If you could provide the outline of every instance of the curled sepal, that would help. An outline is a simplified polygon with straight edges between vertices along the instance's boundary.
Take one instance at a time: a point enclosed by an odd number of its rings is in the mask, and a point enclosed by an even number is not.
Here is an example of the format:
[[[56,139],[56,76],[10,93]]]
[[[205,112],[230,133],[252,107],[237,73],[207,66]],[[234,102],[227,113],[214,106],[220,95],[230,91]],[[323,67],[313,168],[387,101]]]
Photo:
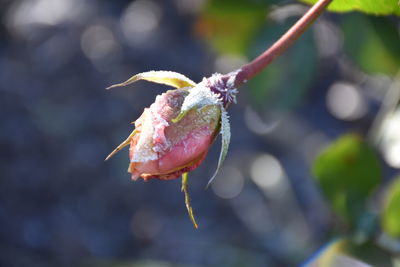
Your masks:
[[[179,73],[170,71],[148,71],[150,72],[145,72],[137,74],[133,76],[126,81],[121,83],[112,85],[105,89],[110,89],[116,87],[126,86],[139,80],[145,80],[156,83],[168,85],[176,88],[193,87],[197,84],[185,76]]]
[[[137,133],[136,129],[132,131],[132,132],[125,141],[124,141],[108,155],[105,160],[106,161],[122,149],[126,146],[128,146],[130,143],[133,136]]]
[[[216,94],[211,91],[201,83],[194,87],[189,90],[189,93],[182,104],[181,110],[177,117],[171,121],[175,123],[178,122],[185,116],[187,112],[193,109],[199,110],[207,106],[214,105],[222,105],[221,101]]]
[[[210,187],[209,186],[216,176],[222,165],[226,157],[229,146],[231,134],[230,129],[229,117],[226,110],[221,106],[221,128],[220,132],[222,137],[222,144],[219,158],[217,168],[214,174],[210,179],[207,184],[206,188]]]
[[[193,210],[191,206],[189,193],[188,188],[188,172],[182,174],[182,186],[181,191],[184,192],[185,198],[185,203],[188,213],[189,216],[193,224],[196,229],[198,228],[198,225],[194,217]]]

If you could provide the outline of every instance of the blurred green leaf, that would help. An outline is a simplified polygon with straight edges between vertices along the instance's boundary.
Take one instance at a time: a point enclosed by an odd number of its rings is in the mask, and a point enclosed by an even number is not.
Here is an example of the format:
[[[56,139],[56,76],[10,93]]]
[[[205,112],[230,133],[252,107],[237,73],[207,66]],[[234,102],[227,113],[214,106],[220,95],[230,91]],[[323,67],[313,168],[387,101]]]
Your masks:
[[[391,75],[395,75],[398,71],[400,67],[400,34],[397,27],[399,27],[393,21],[383,17],[375,17],[365,16],[358,14],[352,14],[345,17],[342,24],[342,28],[344,33],[344,46],[347,53],[352,60],[364,71],[368,73],[385,73]]]
[[[392,255],[388,252],[377,245],[374,242],[370,241],[360,244],[348,241],[345,247],[346,252],[355,257],[373,266],[380,267],[392,267]]]
[[[292,108],[301,101],[315,74],[316,64],[316,50],[314,41],[312,31],[306,31],[295,44],[258,75],[253,78],[249,83],[249,89],[250,99],[253,105],[257,109],[273,108],[284,109]],[[274,24],[267,27],[261,32],[256,40],[253,49],[252,47],[250,57],[253,58],[262,52],[276,41],[295,22],[296,18],[289,19],[284,23]]]
[[[209,1],[197,22],[196,27],[197,33],[204,37],[217,52],[229,54],[244,54],[247,50],[250,43],[262,26],[266,23],[267,5],[263,4],[258,1],[236,0],[212,0],[214,1]]]
[[[343,12],[354,11],[358,11],[370,14],[379,15],[389,15],[391,14],[400,15],[400,8],[399,4],[397,0],[335,0],[329,5],[328,10],[332,11]],[[305,3],[313,4],[317,2],[317,0],[299,0]]]
[[[316,159],[313,164],[313,173],[321,188],[326,197],[335,211],[352,225],[358,224],[365,210],[366,199],[374,188],[378,185],[381,179],[381,170],[379,161],[374,151],[360,136],[353,134],[347,134],[340,138],[324,150]]]
[[[382,216],[382,225],[385,232],[389,235],[395,238],[400,238],[400,177],[398,177],[391,185],[386,196],[384,210]]]
[[[315,253],[302,267],[352,267],[356,266],[363,267],[393,267],[392,262],[391,255],[387,252],[373,243],[371,242],[367,242],[359,244],[354,242],[349,239],[342,238],[330,242]]]
[[[400,257],[395,257],[393,260],[393,267],[400,267]]]

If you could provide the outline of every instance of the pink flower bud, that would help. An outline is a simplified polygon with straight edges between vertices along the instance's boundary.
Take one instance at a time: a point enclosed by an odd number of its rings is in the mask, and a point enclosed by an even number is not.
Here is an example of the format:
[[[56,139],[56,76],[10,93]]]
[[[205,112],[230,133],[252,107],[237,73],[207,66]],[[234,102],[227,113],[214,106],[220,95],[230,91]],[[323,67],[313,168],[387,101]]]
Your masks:
[[[235,88],[235,81],[238,71],[223,75],[217,73],[197,84],[181,74],[168,71],[150,71],[137,74],[122,83],[113,85],[106,89],[122,86],[126,86],[139,80],[145,80],[178,88],[157,96],[155,103],[145,109],[143,113],[135,123],[136,128],[127,139],[114,150],[106,159],[108,159],[125,146],[130,145],[130,164],[128,170],[132,175],[132,179],[137,180],[140,176],[146,181],[151,178],[157,178],[163,180],[173,179],[198,167],[205,157],[217,134],[222,133],[222,145],[217,170],[208,182],[207,187],[215,177],[226,156],[230,140],[230,133],[229,118],[225,109],[230,103],[235,102],[235,96],[237,92]]]
[[[185,89],[177,89],[168,91],[157,97],[155,102],[148,108],[146,108],[140,118],[135,122],[136,132],[130,139],[130,164],[128,170],[132,175],[132,179],[135,180],[141,177],[146,181],[151,178],[155,178],[163,180],[168,180],[178,178],[182,173],[191,171],[198,167],[205,157],[218,132],[221,114],[219,105],[207,105],[197,108],[192,109],[186,113],[179,121],[173,122],[181,113],[181,108],[185,98],[190,93]]]
[[[130,144],[129,156],[130,162],[128,170],[131,174],[131,178],[136,181],[140,176],[146,181],[152,178],[167,180],[174,179],[182,175],[182,190],[185,195],[185,203],[190,218],[196,228],[198,227],[193,214],[188,191],[188,173],[198,167],[204,159],[217,134],[221,133],[222,138],[220,154],[216,171],[209,181],[207,186],[212,182],[226,157],[230,140],[230,132],[229,117],[225,109],[230,103],[235,102],[235,96],[237,92],[235,88],[235,81],[238,71],[226,75],[214,74],[208,78],[204,78],[202,82],[196,84],[188,78],[181,74],[168,71],[148,71],[133,76],[123,83],[112,85],[108,89],[121,86],[125,86],[140,80],[144,80],[167,85],[177,88],[176,90],[171,90],[156,97],[156,101],[149,108],[145,108],[144,112],[135,123],[136,128],[127,139],[118,146],[106,159],[108,159],[124,147]]]

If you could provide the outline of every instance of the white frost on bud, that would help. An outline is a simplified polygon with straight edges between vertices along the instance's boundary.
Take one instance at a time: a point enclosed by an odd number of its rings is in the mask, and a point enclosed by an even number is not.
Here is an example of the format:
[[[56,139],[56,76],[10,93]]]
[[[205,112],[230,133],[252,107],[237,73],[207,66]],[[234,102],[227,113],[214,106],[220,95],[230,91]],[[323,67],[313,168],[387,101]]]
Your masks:
[[[181,114],[183,114],[189,111],[194,108],[199,109],[209,105],[221,105],[222,101],[218,98],[218,95],[214,93],[208,88],[201,83],[199,83],[194,87],[189,90],[189,93],[187,97],[185,97],[184,101],[181,108]]]
[[[154,141],[153,151],[157,153],[161,153],[167,150],[170,145],[171,145],[169,141],[166,137],[164,131],[165,128],[169,126],[169,123],[158,113],[152,112],[153,124],[154,128],[153,131],[153,143]]]
[[[152,117],[153,115],[150,108],[146,108],[142,116],[146,116],[142,120],[142,126],[141,131],[142,133],[135,147],[135,150],[131,159],[131,162],[144,162],[152,160],[156,160],[158,158],[157,153],[153,150],[153,146],[152,137],[155,130],[152,121]],[[145,133],[149,136],[144,136],[143,133]]]

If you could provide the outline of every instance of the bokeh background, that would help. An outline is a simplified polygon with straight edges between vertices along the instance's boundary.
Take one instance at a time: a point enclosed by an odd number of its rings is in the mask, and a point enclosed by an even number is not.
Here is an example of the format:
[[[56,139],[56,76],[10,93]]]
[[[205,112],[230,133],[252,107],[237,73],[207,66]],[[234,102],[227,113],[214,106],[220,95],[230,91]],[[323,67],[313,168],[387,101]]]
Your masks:
[[[1,0],[0,7],[0,266],[298,266],[331,238],[338,224],[311,173],[312,162],[320,150],[344,133],[355,132],[363,136],[371,136],[371,128],[385,96],[396,87],[395,79],[400,63],[399,19],[395,17],[375,17],[356,13],[336,14],[327,12],[299,40],[288,52],[240,90],[237,104],[230,108],[232,135],[230,150],[223,169],[209,190],[203,190],[217,163],[220,141],[215,143],[204,163],[189,176],[193,209],[200,227],[195,231],[188,217],[180,187],[180,179],[169,181],[132,182],[126,170],[128,165],[127,149],[105,163],[103,158],[133,131],[131,124],[165,87],[144,82],[106,92],[105,87],[124,80],[136,73],[152,70],[169,70],[182,73],[197,82],[215,72],[226,73],[249,61],[270,45],[306,10],[307,6],[293,1],[128,0]],[[382,185],[389,184],[400,165],[400,133],[398,119],[389,132],[393,135],[385,146],[380,146],[383,175]]]

